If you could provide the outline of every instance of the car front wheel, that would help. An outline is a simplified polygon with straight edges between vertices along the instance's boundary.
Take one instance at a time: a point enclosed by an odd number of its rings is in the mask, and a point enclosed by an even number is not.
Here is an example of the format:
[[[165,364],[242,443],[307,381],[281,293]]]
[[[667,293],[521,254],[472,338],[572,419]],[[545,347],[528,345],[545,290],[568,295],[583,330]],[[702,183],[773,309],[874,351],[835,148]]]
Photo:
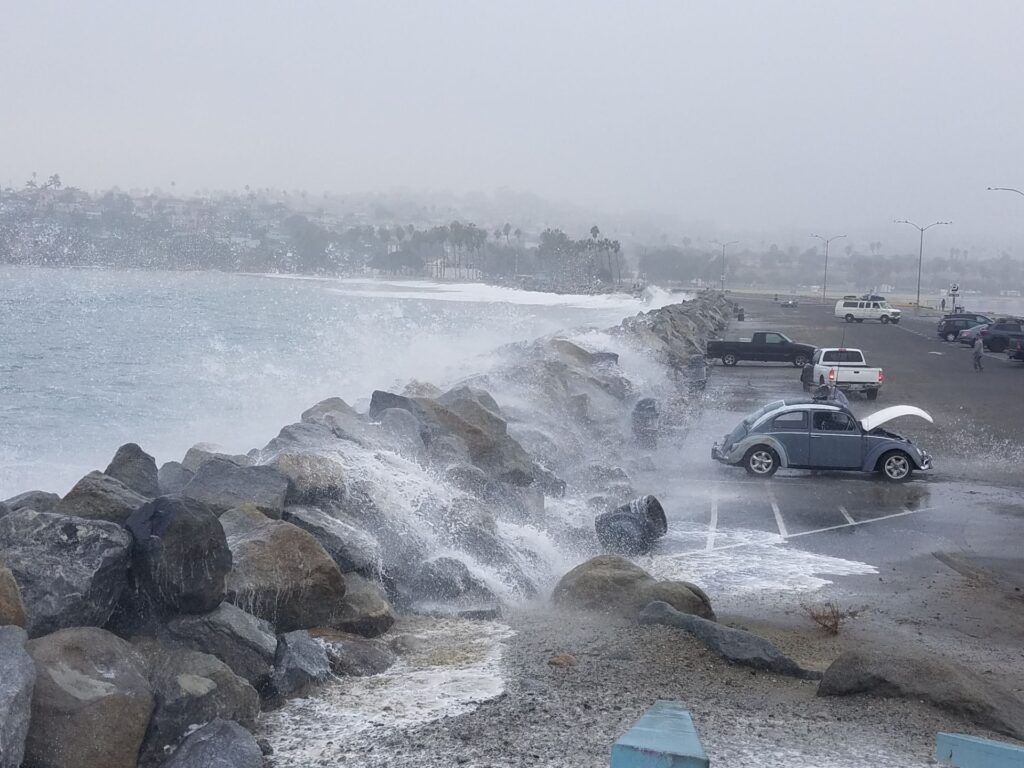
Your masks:
[[[807,364],[807,359],[806,355],[802,354],[797,354],[793,360],[793,364],[795,367],[802,368]]]
[[[880,318],[881,323],[883,324],[887,324],[891,321],[890,320],[889,316],[883,314]]]
[[[955,332],[947,332],[944,337],[946,342],[952,342],[956,339],[957,335]]]
[[[772,448],[762,445],[751,448],[744,457],[744,466],[748,474],[759,477],[768,478],[775,474],[779,466],[779,456]]]
[[[892,451],[882,456],[879,462],[880,470],[884,478],[891,482],[902,482],[909,479],[913,470],[913,465],[908,455],[901,451]]]
[[[848,313],[845,317],[845,321],[848,323],[852,323],[855,319],[853,315]]]
[[[722,361],[725,366],[735,366],[737,363],[737,359],[736,354],[728,353],[722,356]]]

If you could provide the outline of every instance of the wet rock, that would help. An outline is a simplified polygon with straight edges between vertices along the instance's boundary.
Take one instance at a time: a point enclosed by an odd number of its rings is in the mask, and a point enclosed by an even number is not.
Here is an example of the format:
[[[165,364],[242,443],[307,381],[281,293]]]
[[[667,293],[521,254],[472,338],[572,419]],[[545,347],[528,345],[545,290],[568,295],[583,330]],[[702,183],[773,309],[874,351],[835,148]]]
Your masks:
[[[40,512],[54,512],[60,501],[60,495],[37,490],[23,493],[8,499],[3,503],[9,511],[16,511],[22,509],[30,509]]]
[[[310,635],[324,643],[333,674],[340,676],[370,676],[386,671],[396,660],[396,655],[379,641],[369,640],[332,629],[319,628],[310,630]]]
[[[443,475],[445,481],[464,491],[471,493],[483,499],[488,499],[494,496],[493,488],[496,483],[484,471],[472,465],[466,464],[455,464],[446,468]]]
[[[123,524],[131,513],[146,503],[147,499],[126,486],[120,481],[103,473],[94,471],[82,478],[59,503],[56,510],[60,514],[88,519],[103,520]]]
[[[408,634],[402,634],[394,637],[389,641],[388,646],[395,654],[400,656],[418,652],[422,650],[424,645],[423,639],[414,635]]]
[[[658,582],[642,568],[619,556],[603,555],[591,559],[577,566],[563,576],[553,591],[552,600],[555,604],[599,612],[609,612],[635,618],[647,603],[657,599],[671,601],[672,608],[711,619],[715,618],[710,603],[703,591],[688,582]]]
[[[0,626],[0,714],[0,768],[19,768],[22,764],[26,739],[29,728],[32,699],[36,676],[35,664],[25,648],[27,636],[23,629],[13,626]]]
[[[292,524],[281,521],[274,522],[229,540],[234,563],[227,580],[227,588],[230,601],[269,621],[281,632],[317,626],[331,626],[340,613],[345,592],[345,581],[337,565],[312,535]]]
[[[369,422],[366,417],[353,412],[330,412],[323,417],[324,425],[331,430],[334,437],[367,448],[379,447],[381,443],[381,434],[378,428]]]
[[[175,461],[170,461],[162,464],[158,471],[158,484],[161,494],[168,495],[178,495],[194,477],[194,472],[187,469],[180,463]]]
[[[230,546],[231,541],[252,531],[270,524],[272,520],[251,504],[246,504],[223,513],[218,519]]]
[[[287,496],[287,503],[297,505],[315,505],[343,500],[345,494],[344,477],[344,468],[338,463],[325,457],[310,453],[286,452],[278,453],[268,464],[287,478],[290,484]]]
[[[217,719],[190,733],[162,768],[259,768],[264,764],[262,752],[256,740],[250,732],[235,722]]]
[[[435,385],[428,382],[424,382],[413,379],[409,381],[403,389],[402,394],[406,397],[425,397],[436,398],[442,394],[442,390]]]
[[[880,697],[922,700],[938,708],[966,718],[978,725],[1019,740],[1024,740],[1024,701],[997,682],[985,678],[954,662],[896,649],[879,648],[843,652],[826,670],[818,687],[818,696],[865,694]]]
[[[311,637],[310,633],[304,630],[296,630],[279,636],[271,682],[271,687],[275,695],[281,698],[305,695],[313,688],[323,683],[330,677],[331,667],[325,646]]]
[[[345,414],[356,415],[356,412],[343,399],[336,397],[332,397],[319,402],[302,413],[300,418],[302,422],[318,424],[323,424],[323,418],[327,413],[338,412]]]
[[[383,589],[376,583],[353,573],[345,575],[346,589],[343,605],[332,625],[341,631],[369,638],[377,637],[387,632],[395,624],[395,615]]]
[[[248,466],[253,463],[251,457],[244,455],[232,455],[219,452],[216,446],[206,443],[200,443],[191,447],[186,453],[181,463],[184,469],[196,474],[202,465],[211,459],[216,458],[222,459],[239,466]]]
[[[724,626],[698,617],[680,612],[665,602],[653,602],[640,613],[640,624],[660,624],[678,627],[685,630],[730,662],[773,673],[807,679],[820,679],[820,673],[805,669],[767,640],[749,632]]]
[[[178,617],[168,623],[167,628],[171,637],[194,649],[214,656],[222,661],[237,675],[243,678],[259,690],[270,678],[277,642],[273,629],[269,624],[228,603],[224,603],[210,613]]]
[[[280,430],[279,434],[266,445],[263,450],[256,453],[265,461],[271,459],[278,454],[287,452],[296,453],[316,453],[336,442],[336,438],[329,427],[323,424],[299,422],[285,426]]]
[[[251,504],[270,518],[279,518],[286,503],[289,483],[286,477],[271,466],[239,466],[222,458],[213,458],[202,464],[193,479],[182,491],[182,496],[204,503],[217,515],[244,504]]]
[[[11,625],[24,628],[26,624],[26,616],[20,590],[11,570],[5,566],[0,565],[0,627]]]
[[[667,532],[667,520],[662,506],[654,496],[648,495],[633,500],[609,512],[599,515],[595,520],[595,530],[602,547],[607,551],[628,554],[643,554],[649,552],[655,542]]]
[[[441,557],[422,563],[409,587],[413,604],[424,603],[428,605],[433,603],[492,604],[498,602],[496,597],[489,587],[471,573],[464,562],[450,557]]]
[[[381,428],[385,435],[390,438],[399,453],[416,457],[421,455],[425,450],[425,444],[421,433],[422,429],[421,424],[409,411],[401,409],[386,409],[379,416]]]
[[[154,706],[152,690],[146,677],[144,662],[130,644],[99,628],[81,627],[61,630],[29,642],[26,647],[36,666],[37,676],[32,702],[32,716],[26,745],[25,764],[40,768],[135,768],[140,749]]]
[[[558,667],[569,667],[574,666],[578,663],[576,657],[570,654],[559,654],[550,658],[548,661],[549,666]]]
[[[157,465],[153,457],[147,453],[138,445],[134,443],[128,443],[118,448],[110,464],[105,470],[105,474],[118,480],[133,491],[147,498],[154,498],[160,494]]]
[[[26,627],[30,636],[35,637],[66,627],[83,626],[102,626],[110,617],[126,585],[132,536],[122,527],[113,523],[21,509],[0,519],[0,558],[12,572],[20,589],[27,620]]]
[[[283,513],[283,519],[306,531],[315,538],[333,559],[343,574],[354,572],[365,574],[376,574],[381,556],[380,546],[374,537],[358,526],[349,517],[339,510],[334,510],[329,514],[319,507],[311,506],[288,506]]]
[[[142,746],[139,763],[140,768],[161,765],[179,741],[194,725],[220,718],[237,721],[250,728],[255,722],[260,710],[259,694],[247,681],[237,675],[224,663],[212,655],[196,651],[176,642],[145,637],[133,640],[132,645],[145,660],[150,684],[154,692],[155,708]]]
[[[195,500],[173,497],[161,497],[143,506],[128,519],[126,526],[133,536],[133,575],[139,587],[158,605],[169,613],[204,613],[215,609],[225,598],[225,579],[232,567],[232,559],[223,528],[209,508]]]

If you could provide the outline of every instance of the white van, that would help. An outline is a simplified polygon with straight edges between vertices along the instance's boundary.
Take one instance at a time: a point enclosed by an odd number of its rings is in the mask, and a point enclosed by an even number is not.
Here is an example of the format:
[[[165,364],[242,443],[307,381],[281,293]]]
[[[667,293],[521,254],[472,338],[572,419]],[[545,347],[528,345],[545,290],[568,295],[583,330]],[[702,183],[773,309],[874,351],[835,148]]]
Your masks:
[[[835,308],[835,316],[844,318],[846,322],[850,323],[855,321],[859,323],[865,320],[878,320],[882,323],[898,323],[901,318],[901,311],[893,307],[883,300],[874,301],[859,299],[845,299],[837,301]]]

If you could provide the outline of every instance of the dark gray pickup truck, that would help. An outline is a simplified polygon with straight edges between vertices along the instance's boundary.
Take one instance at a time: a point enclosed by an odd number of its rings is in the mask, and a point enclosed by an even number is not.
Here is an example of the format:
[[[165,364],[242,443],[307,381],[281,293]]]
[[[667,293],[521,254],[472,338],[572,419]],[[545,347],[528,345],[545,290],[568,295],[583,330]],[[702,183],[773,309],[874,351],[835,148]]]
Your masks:
[[[769,331],[754,333],[751,338],[732,341],[724,340],[711,340],[707,342],[706,359],[720,359],[725,366],[734,366],[740,361],[785,362],[801,368],[810,360],[815,350],[815,346],[792,341],[782,333]]]

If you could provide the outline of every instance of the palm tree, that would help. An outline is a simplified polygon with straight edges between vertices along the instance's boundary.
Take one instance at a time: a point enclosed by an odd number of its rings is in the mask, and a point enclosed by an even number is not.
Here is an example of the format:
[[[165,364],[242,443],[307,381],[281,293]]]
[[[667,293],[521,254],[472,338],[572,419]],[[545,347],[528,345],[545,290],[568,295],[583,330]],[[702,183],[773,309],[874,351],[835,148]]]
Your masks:
[[[596,224],[591,227],[590,232],[591,238],[596,241],[600,234],[600,230]]]
[[[512,228],[510,223],[506,222],[502,228],[502,232],[506,239],[506,244],[510,243],[509,242],[509,235]]]

